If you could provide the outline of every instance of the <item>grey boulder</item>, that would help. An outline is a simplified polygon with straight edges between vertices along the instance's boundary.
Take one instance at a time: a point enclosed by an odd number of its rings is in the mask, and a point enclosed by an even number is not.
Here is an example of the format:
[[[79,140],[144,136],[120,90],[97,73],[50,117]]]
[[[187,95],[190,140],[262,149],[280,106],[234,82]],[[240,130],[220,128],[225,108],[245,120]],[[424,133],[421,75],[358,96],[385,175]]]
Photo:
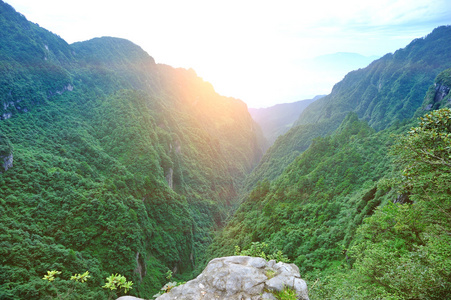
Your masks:
[[[226,300],[251,300],[276,299],[272,292],[280,291],[285,287],[293,289],[296,293],[299,300],[308,300],[308,292],[306,283],[300,276],[298,267],[294,264],[278,263],[274,261],[267,261],[262,258],[243,256],[231,256],[211,260],[202,273],[196,278],[182,285],[172,288],[169,293],[164,294],[156,298],[156,300],[201,300],[223,299]]]

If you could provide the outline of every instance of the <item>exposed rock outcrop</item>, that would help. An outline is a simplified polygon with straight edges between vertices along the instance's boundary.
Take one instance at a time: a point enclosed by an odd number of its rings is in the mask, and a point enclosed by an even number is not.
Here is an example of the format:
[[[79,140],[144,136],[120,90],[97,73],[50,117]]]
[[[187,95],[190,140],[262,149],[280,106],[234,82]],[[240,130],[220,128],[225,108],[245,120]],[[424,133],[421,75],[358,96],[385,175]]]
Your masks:
[[[441,84],[437,84],[436,87],[436,91],[434,99],[434,103],[440,102],[441,101],[448,95],[450,91],[450,87]]]
[[[166,177],[165,177],[168,184],[171,189],[173,189],[173,169],[171,168],[169,168],[168,173],[167,171]]]
[[[0,173],[6,172],[7,170],[13,166],[13,148],[11,143],[7,137],[1,134],[0,135],[0,165],[1,165],[0,169]]]
[[[134,297],[132,296],[122,296],[116,299],[117,300],[146,300],[146,299]]]
[[[300,278],[299,269],[295,264],[277,263],[273,260],[269,261],[260,258],[245,256],[233,256],[213,259],[198,277],[182,285],[175,287],[168,293],[162,295],[156,298],[158,300],[171,300],[175,299],[182,300],[208,300],[216,299],[233,300],[245,300],[276,299],[272,292],[280,291],[285,287],[293,289],[298,296],[297,299],[309,300],[308,295],[307,286],[304,280]]]
[[[4,169],[5,172],[10,168],[13,166],[13,155],[12,153],[6,156],[0,156],[0,158],[2,161],[2,166],[3,170],[0,169],[0,173],[2,173]]]

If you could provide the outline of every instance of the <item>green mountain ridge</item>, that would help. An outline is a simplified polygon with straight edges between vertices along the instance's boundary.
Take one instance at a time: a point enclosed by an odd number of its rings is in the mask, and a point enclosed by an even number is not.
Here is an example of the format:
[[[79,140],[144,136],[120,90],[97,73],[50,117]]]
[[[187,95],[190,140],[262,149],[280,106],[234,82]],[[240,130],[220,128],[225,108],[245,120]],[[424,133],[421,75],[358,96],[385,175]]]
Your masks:
[[[107,275],[121,273],[134,283],[130,295],[151,299],[172,274],[179,280],[192,279],[212,257],[234,255],[238,247],[247,255],[256,249],[265,249],[256,255],[286,257],[298,266],[309,287],[309,299],[446,299],[451,292],[451,223],[451,109],[451,56],[450,52],[451,26],[439,27],[426,37],[412,41],[408,46],[371,63],[368,67],[351,72],[335,86],[331,94],[313,102],[300,115],[294,127],[278,137],[262,158],[263,135],[242,101],[218,95],[211,84],[200,79],[193,70],[179,69],[160,64],[138,46],[125,39],[102,37],[69,45],[63,39],[31,22],[0,0],[0,188],[0,299],[35,299],[54,298],[75,286],[71,299],[108,299],[107,291],[101,288]],[[92,276],[86,284],[70,283],[70,275],[87,271]],[[48,270],[62,271],[52,284],[42,279]],[[114,291],[112,296],[122,296],[122,292]]]
[[[245,251],[261,248],[265,249],[263,255],[280,251],[300,268],[301,276],[308,281],[310,299],[446,299],[451,292],[450,238],[451,192],[450,188],[451,127],[450,74],[449,59],[441,61],[442,70],[436,69],[435,78],[424,91],[423,100],[412,114],[416,118],[408,118],[378,131],[356,111],[346,112],[352,105],[353,98],[337,98],[342,100],[334,105],[332,94],[314,102],[303,113],[309,118],[319,111],[334,107],[329,117],[317,114],[318,122],[298,125],[277,140],[248,179],[259,178],[258,182],[250,191],[223,230],[219,231],[210,249],[211,257],[231,255],[237,246]],[[351,94],[360,83],[354,76],[346,76],[347,88],[343,81],[336,86],[344,95]],[[395,90],[410,91],[415,94],[424,83],[412,82],[403,87],[399,87],[399,79],[395,77],[392,83]],[[431,38],[431,43],[451,37],[450,26],[434,30],[442,36]],[[417,63],[410,61],[397,67],[410,75]],[[423,53],[422,62],[436,59],[438,49],[431,47],[431,53]],[[411,97],[400,97],[397,101],[411,103]],[[294,152],[293,147],[305,147],[305,151]],[[427,48],[426,38],[421,43],[421,49]],[[308,147],[303,139],[307,137],[312,141]],[[359,70],[361,78],[365,70]],[[414,54],[403,52],[408,57]]]
[[[393,54],[388,54],[373,62],[366,68],[353,71],[347,74],[343,80],[336,84],[330,94],[304,111],[296,124],[305,124],[318,122],[322,120],[331,118],[334,114],[341,114],[351,111],[356,111],[359,117],[367,121],[370,125],[377,130],[385,129],[395,122],[410,118],[423,101],[424,94],[439,72],[450,67],[449,42],[451,26],[443,26],[435,29],[427,36],[413,41],[403,49],[399,49]]]
[[[298,155],[307,149],[313,138],[330,134],[339,126],[349,112],[356,112],[359,118],[367,121],[369,125],[378,131],[413,117],[416,110],[422,105],[425,94],[437,75],[445,69],[451,67],[450,47],[451,31],[451,26],[443,26],[436,29],[426,37],[412,41],[408,46],[397,51],[393,54],[388,54],[373,62],[368,67],[348,73],[343,80],[336,84],[330,94],[314,102],[302,112],[299,118],[290,130],[282,137],[275,141],[274,145],[267,151],[257,167],[246,180],[246,186],[249,191],[257,182],[265,179],[272,180],[281,174],[284,169]]]
[[[120,273],[134,282],[131,295],[149,298],[165,283],[166,271],[171,270],[178,276],[188,276],[205,263],[205,250],[212,240],[211,231],[223,223],[237,197],[243,179],[262,155],[258,128],[247,111],[246,105],[239,100],[218,95],[210,84],[205,82],[192,71],[156,64],[153,58],[132,42],[123,39],[104,37],[69,45],[59,37],[28,21],[7,4],[0,2],[0,144],[3,157],[12,154],[12,167],[2,168],[0,178],[0,299],[39,299],[56,296],[56,291],[41,279],[48,269],[63,272],[55,284],[62,290],[69,285],[69,276],[89,270],[92,277],[87,285],[78,287],[73,295],[75,299],[107,299],[107,293],[100,288],[111,273]]]

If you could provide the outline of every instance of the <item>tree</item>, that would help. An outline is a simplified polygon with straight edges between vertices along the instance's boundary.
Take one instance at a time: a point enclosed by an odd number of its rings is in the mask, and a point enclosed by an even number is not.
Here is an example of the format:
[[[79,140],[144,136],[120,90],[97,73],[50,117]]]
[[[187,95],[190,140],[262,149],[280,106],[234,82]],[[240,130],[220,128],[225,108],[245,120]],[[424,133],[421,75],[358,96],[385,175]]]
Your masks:
[[[443,299],[451,293],[451,206],[451,109],[443,109],[429,113],[422,118],[419,126],[411,129],[405,136],[401,136],[392,151],[397,157],[397,162],[402,170],[400,178],[394,182],[400,194],[408,195],[409,200],[404,203],[389,204],[378,208],[375,212],[357,231],[357,237],[349,253],[357,260],[353,266],[359,279],[369,289],[374,288],[378,293],[382,290],[393,299]]]

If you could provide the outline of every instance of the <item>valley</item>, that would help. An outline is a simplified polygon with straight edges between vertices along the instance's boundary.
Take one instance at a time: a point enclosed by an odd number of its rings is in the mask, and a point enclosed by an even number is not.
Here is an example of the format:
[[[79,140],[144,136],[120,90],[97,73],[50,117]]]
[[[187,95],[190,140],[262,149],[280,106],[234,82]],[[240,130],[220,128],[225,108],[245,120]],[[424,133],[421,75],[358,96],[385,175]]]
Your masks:
[[[101,287],[110,274],[122,274],[134,283],[129,295],[151,299],[172,275],[178,282],[195,278],[212,258],[235,255],[237,248],[248,254],[260,246],[268,254],[278,253],[296,265],[308,286],[310,299],[445,299],[451,292],[451,189],[451,26],[442,26],[403,48],[375,60],[365,68],[350,72],[325,96],[266,109],[252,110],[241,100],[220,95],[192,69],[175,68],[159,63],[139,46],[125,39],[104,37],[68,44],[64,39],[29,21],[8,4],[0,1],[0,219],[0,299],[41,299],[58,297],[55,289],[41,278],[50,270],[62,271],[56,284],[61,290],[70,289],[70,276],[89,271],[91,278],[72,293],[73,299],[107,299],[108,295]]]

